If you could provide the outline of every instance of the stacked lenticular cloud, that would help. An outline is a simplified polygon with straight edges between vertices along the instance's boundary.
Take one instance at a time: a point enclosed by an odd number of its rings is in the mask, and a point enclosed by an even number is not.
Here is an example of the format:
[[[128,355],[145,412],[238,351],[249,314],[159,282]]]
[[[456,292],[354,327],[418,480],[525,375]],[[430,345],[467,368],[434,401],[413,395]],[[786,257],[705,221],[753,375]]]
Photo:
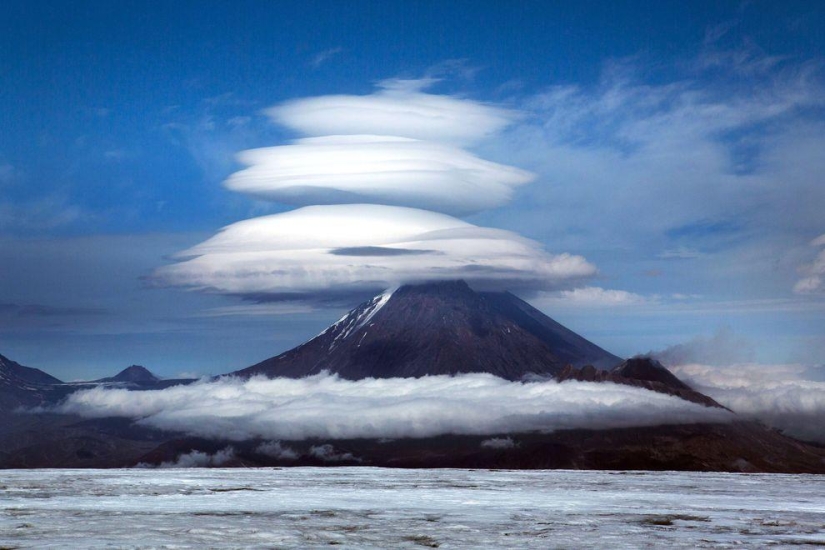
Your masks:
[[[289,144],[241,152],[238,158],[247,167],[230,176],[224,184],[230,189],[259,198],[303,208],[232,224],[210,239],[178,255],[178,263],[158,269],[155,278],[164,284],[264,299],[304,299],[380,290],[401,284],[437,280],[463,279],[480,288],[549,289],[564,287],[596,271],[582,256],[548,254],[539,244],[508,231],[479,227],[453,217],[507,204],[515,188],[534,179],[529,172],[479,158],[463,148],[495,134],[518,117],[511,111],[469,100],[423,93],[414,83],[395,81],[384,83],[379,91],[369,96],[327,96],[291,101],[266,111],[273,120],[307,136]]]

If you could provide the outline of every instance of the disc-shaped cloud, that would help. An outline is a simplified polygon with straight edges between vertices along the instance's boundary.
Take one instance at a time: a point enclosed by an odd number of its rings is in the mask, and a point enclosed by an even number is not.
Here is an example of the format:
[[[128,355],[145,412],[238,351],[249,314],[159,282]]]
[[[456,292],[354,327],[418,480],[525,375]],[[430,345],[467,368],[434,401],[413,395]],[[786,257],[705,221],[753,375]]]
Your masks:
[[[502,205],[510,200],[513,187],[529,182],[533,178],[530,173],[519,169],[483,160],[461,149],[438,143],[387,136],[331,136],[299,140],[291,145],[245,151],[238,156],[239,160],[250,167],[232,175],[225,184],[229,189],[282,203],[299,205],[320,204],[373,203],[422,208],[464,214]]]
[[[373,94],[364,96],[344,95],[332,95],[294,100],[269,109],[265,112],[275,121],[308,136],[373,134],[378,135],[389,135],[461,144],[473,142],[490,136],[509,124],[518,116],[515,112],[466,99],[424,93],[408,87],[386,88]]]
[[[478,288],[505,289],[550,289],[568,286],[574,281],[595,274],[595,268],[580,256],[548,254],[539,244],[507,231],[479,227],[446,215],[416,209],[375,205],[308,206],[291,212],[247,220],[226,227],[219,234],[181,254],[181,262],[158,269],[153,279],[160,284],[268,299],[301,298],[379,291],[399,284],[437,280],[464,279]]]

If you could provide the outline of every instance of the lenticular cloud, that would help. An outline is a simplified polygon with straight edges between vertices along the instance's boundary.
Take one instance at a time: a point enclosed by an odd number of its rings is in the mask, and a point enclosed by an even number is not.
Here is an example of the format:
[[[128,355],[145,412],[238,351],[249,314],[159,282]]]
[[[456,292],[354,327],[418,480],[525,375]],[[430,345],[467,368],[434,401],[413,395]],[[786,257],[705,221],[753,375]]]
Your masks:
[[[353,136],[331,136],[298,140],[292,145],[251,150],[241,153],[238,159],[250,167],[232,175],[224,184],[230,189],[268,200],[297,205],[319,204],[374,203],[414,207],[463,214],[503,205],[510,200],[513,188],[533,180],[532,174],[519,169],[483,160],[463,150],[444,144],[392,136],[357,135]]]
[[[383,89],[369,96],[328,96],[291,101],[266,111],[274,120],[308,136],[283,146],[256,149],[240,153],[239,160],[248,167],[230,176],[224,184],[231,190],[285,204],[304,207],[293,211],[244,221],[226,227],[214,237],[178,255],[179,262],[156,270],[154,280],[157,284],[265,299],[319,298],[382,290],[399,284],[461,278],[482,289],[554,290],[567,287],[595,273],[595,267],[579,256],[546,253],[539,244],[507,231],[478,227],[447,214],[462,215],[506,204],[515,188],[529,182],[534,175],[520,169],[486,161],[460,147],[489,136],[511,123],[517,116],[512,111],[469,100],[420,92],[422,82],[396,81],[383,84]]]
[[[470,100],[424,93],[417,89],[433,82],[427,81],[406,81],[394,80],[381,83],[381,90],[369,96],[336,95],[299,99],[269,109],[265,112],[276,122],[309,136],[370,134],[375,135],[390,135],[432,141],[462,144],[472,143],[493,135],[514,121],[518,117],[515,112]]]
[[[162,268],[156,273],[162,279],[202,290],[218,289],[228,294],[303,298],[320,295],[333,288],[337,293],[379,291],[402,283],[462,279],[484,289],[491,281],[504,282],[511,288],[530,288],[563,284],[571,279],[592,275],[596,268],[579,256],[547,254],[536,243],[507,231],[479,227],[445,215],[415,209],[375,205],[308,206],[291,212],[243,221],[227,227],[214,237],[182,253],[188,260]]]

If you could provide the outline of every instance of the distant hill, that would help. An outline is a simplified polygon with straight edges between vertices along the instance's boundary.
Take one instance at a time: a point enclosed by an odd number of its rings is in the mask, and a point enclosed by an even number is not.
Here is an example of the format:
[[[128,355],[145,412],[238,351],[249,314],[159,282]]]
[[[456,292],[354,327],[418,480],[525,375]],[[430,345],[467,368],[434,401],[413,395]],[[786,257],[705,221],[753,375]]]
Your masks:
[[[162,380],[156,376],[143,366],[133,365],[121,371],[116,376],[99,379],[94,381],[100,383],[127,383],[145,385],[151,385],[156,384]]]
[[[0,411],[13,409],[20,406],[34,406],[39,405],[46,401],[46,396],[51,386],[55,384],[62,384],[62,381],[38,369],[23,366],[18,363],[0,355]]]

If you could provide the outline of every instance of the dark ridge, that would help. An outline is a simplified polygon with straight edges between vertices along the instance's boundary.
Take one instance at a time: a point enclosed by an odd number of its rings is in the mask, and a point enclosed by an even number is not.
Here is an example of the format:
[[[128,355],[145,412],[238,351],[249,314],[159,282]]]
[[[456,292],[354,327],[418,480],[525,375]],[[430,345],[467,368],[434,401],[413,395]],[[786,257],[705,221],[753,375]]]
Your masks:
[[[659,361],[647,356],[638,356],[627,360],[616,366],[611,372],[627,378],[656,382],[675,389],[682,389],[691,390],[689,386],[680,380],[668,370]]]
[[[18,363],[0,355],[0,411],[14,410],[18,407],[29,407],[41,405],[47,401],[53,389],[63,382],[58,379],[38,369],[23,366]]]
[[[143,366],[136,365],[132,365],[119,372],[117,375],[97,380],[94,382],[117,382],[143,384],[155,384],[161,380]]]
[[[621,367],[631,361],[635,361],[639,359],[632,359],[624,362],[612,371],[598,369],[590,365],[580,368],[569,365],[556,376],[558,381],[574,380],[589,382],[608,382],[639,387],[649,390],[674,396],[709,407],[716,407],[729,410],[711,398],[694,390],[682,382],[660,364],[654,368],[665,370],[654,377],[644,368],[638,368],[622,369]]]
[[[9,359],[0,354],[0,376],[6,373],[23,382],[30,384],[42,385],[59,384],[64,382],[50,375],[39,369],[23,366],[16,362]]]

